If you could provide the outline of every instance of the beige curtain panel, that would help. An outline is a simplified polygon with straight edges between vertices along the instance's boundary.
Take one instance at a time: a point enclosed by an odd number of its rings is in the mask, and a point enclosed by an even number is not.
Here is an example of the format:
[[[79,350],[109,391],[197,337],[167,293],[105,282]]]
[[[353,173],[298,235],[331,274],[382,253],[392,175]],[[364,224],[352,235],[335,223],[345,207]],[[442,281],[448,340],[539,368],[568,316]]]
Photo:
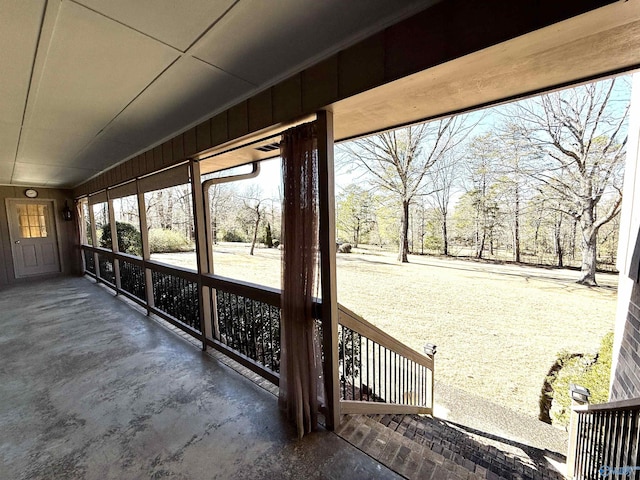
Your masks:
[[[318,408],[322,378],[321,353],[317,327],[312,312],[316,280],[318,253],[318,162],[316,124],[312,123],[295,127],[283,133],[281,149],[284,189],[282,232],[283,243],[281,349],[280,385],[279,402],[281,407],[295,423],[299,437],[316,429]]]

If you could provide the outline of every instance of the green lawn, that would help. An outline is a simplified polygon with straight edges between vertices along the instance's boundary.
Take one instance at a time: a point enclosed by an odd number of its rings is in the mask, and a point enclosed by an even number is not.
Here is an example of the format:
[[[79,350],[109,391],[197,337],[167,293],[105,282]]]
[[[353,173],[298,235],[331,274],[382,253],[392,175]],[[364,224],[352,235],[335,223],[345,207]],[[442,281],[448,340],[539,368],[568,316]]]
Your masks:
[[[420,352],[426,342],[438,345],[436,360],[436,379],[469,391],[522,412],[538,416],[538,398],[544,377],[560,351],[581,352],[596,352],[602,337],[613,329],[616,304],[617,274],[598,274],[599,289],[584,287],[574,283],[579,272],[512,265],[497,265],[438,257],[410,256],[410,264],[398,264],[394,254],[371,247],[357,250],[352,254],[338,254],[338,301]],[[215,247],[215,273],[269,286],[280,287],[280,251],[257,248],[255,256],[249,257],[247,245],[224,244]],[[191,267],[195,266],[194,253],[153,256],[159,260]]]

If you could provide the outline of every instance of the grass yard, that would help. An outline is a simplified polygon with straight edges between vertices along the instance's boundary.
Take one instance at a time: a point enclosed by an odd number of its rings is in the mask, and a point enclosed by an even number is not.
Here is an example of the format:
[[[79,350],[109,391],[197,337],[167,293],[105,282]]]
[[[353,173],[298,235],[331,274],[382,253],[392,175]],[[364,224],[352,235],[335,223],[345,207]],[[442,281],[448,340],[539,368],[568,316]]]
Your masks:
[[[371,247],[338,256],[338,301],[418,351],[428,342],[438,345],[436,360],[436,379],[530,415],[537,416],[539,394],[545,375],[560,351],[581,352],[596,352],[602,337],[613,329],[616,305],[617,274],[598,274],[599,288],[582,287],[574,282],[579,272],[512,265],[498,265],[438,257],[410,256],[410,264],[398,264],[394,254]],[[280,251],[256,248],[256,256],[250,257],[246,245],[224,244],[215,247],[215,272],[220,275],[275,287],[280,285]],[[195,268],[195,258],[193,253],[154,255],[160,261]]]

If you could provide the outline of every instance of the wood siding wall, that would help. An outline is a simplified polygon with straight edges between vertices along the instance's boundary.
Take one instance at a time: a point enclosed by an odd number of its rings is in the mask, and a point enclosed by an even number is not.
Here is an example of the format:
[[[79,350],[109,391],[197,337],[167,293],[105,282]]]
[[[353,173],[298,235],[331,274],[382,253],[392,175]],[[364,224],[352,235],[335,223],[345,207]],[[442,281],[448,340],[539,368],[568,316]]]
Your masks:
[[[61,212],[66,200],[75,215],[72,190],[37,188],[39,194],[37,199],[50,200],[55,200],[57,209],[55,215],[60,241],[59,249],[61,253],[63,274],[80,274],[81,270],[80,263],[80,254],[77,245],[76,222],[63,221]],[[16,282],[14,270],[7,215],[6,198],[24,198],[24,187],[14,187],[0,186],[0,286]]]

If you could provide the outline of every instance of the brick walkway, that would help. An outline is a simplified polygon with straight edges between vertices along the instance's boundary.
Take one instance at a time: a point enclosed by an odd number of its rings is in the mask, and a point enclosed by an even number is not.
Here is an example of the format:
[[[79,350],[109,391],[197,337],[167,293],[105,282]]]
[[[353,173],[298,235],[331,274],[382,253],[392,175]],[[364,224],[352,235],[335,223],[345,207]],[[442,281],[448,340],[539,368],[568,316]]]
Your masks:
[[[345,417],[336,433],[349,442],[393,470],[409,479],[458,479],[471,480],[480,479],[499,480],[555,480],[564,478],[545,459],[547,452],[471,429],[454,423],[426,416],[404,415],[351,415]]]

